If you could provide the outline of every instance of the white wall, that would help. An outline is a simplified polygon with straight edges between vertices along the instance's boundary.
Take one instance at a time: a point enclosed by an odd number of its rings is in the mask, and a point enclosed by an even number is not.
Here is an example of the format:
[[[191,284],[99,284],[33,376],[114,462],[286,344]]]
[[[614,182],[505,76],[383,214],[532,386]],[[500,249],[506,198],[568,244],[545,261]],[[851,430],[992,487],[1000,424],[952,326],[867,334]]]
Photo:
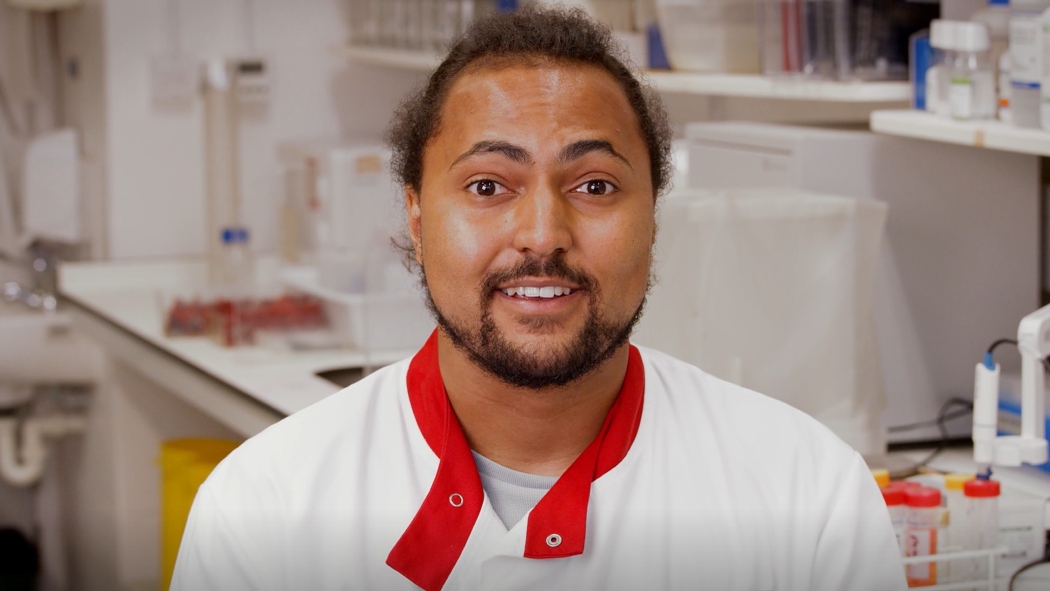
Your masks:
[[[269,58],[272,72],[272,100],[266,112],[252,115],[243,125],[241,170],[245,221],[251,229],[256,251],[275,251],[280,190],[274,148],[282,140],[380,133],[401,96],[417,82],[419,74],[360,66],[345,59],[334,50],[348,40],[348,25],[345,0],[255,0],[249,13],[247,0],[173,0],[174,12],[167,0],[91,0],[65,18],[67,25],[80,18],[83,22],[64,28],[64,41],[82,61],[80,86],[93,84],[84,75],[101,76],[103,85],[72,92],[71,118],[84,132],[85,159],[97,157],[101,168],[93,181],[102,188],[91,200],[88,215],[104,212],[96,224],[103,247],[94,246],[96,255],[115,259],[204,253],[205,206],[202,110],[199,99],[185,109],[158,108],[151,102],[150,58],[172,54],[171,25],[177,26],[180,49],[195,60],[249,54],[249,39],[254,39],[254,53]],[[100,10],[100,23],[91,23],[91,10]],[[248,33],[246,14],[253,15],[253,35]]]

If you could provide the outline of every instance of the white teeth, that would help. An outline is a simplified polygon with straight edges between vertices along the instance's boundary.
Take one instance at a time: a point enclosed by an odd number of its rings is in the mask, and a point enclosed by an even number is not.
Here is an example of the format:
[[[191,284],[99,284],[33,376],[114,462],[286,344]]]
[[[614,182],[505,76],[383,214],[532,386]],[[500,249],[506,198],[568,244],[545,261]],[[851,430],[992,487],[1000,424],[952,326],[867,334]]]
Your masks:
[[[530,298],[543,298],[547,299],[559,296],[572,294],[571,288],[558,286],[529,287],[509,287],[502,290],[506,295],[512,297],[516,296]]]

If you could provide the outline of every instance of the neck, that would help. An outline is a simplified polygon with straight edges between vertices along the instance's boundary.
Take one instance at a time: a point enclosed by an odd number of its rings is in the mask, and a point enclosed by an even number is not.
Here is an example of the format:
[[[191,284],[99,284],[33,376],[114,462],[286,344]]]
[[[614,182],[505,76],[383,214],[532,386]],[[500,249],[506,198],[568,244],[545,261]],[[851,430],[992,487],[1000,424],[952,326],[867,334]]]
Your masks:
[[[629,348],[626,344],[596,370],[567,385],[536,390],[510,386],[479,367],[441,331],[438,342],[439,366],[448,397],[472,449],[483,456],[513,470],[537,475],[560,476],[597,436],[622,386],[627,367]]]

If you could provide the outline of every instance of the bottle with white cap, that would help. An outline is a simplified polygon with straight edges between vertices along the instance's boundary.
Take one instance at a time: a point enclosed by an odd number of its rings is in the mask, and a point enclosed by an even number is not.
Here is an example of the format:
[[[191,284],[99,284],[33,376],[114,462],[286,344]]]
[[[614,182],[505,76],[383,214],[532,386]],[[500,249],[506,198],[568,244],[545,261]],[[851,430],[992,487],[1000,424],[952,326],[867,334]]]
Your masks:
[[[940,116],[947,117],[951,115],[949,92],[949,65],[954,58],[954,22],[937,19],[931,22],[930,31],[930,45],[935,51],[929,67],[926,71],[925,86],[926,90],[925,103],[926,110]]]
[[[954,24],[954,47],[953,58],[949,66],[950,89],[949,94],[951,117],[958,120],[989,119],[994,118],[996,110],[995,75],[989,52],[990,40],[988,29],[984,24],[973,22],[958,22]]]

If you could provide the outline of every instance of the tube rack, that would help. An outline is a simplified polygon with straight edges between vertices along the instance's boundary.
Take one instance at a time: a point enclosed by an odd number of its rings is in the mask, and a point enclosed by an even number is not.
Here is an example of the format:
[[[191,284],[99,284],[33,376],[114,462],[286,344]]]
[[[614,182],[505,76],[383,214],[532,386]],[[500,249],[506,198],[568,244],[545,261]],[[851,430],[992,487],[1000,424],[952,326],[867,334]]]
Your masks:
[[[1010,577],[1001,578],[997,577],[998,558],[1008,552],[1008,548],[1001,546],[995,548],[950,552],[919,556],[904,557],[902,561],[904,566],[932,562],[942,563],[977,558],[985,558],[988,562],[988,574],[986,578],[975,580],[940,584],[920,587],[926,591],[982,590],[993,591],[1006,587]]]

